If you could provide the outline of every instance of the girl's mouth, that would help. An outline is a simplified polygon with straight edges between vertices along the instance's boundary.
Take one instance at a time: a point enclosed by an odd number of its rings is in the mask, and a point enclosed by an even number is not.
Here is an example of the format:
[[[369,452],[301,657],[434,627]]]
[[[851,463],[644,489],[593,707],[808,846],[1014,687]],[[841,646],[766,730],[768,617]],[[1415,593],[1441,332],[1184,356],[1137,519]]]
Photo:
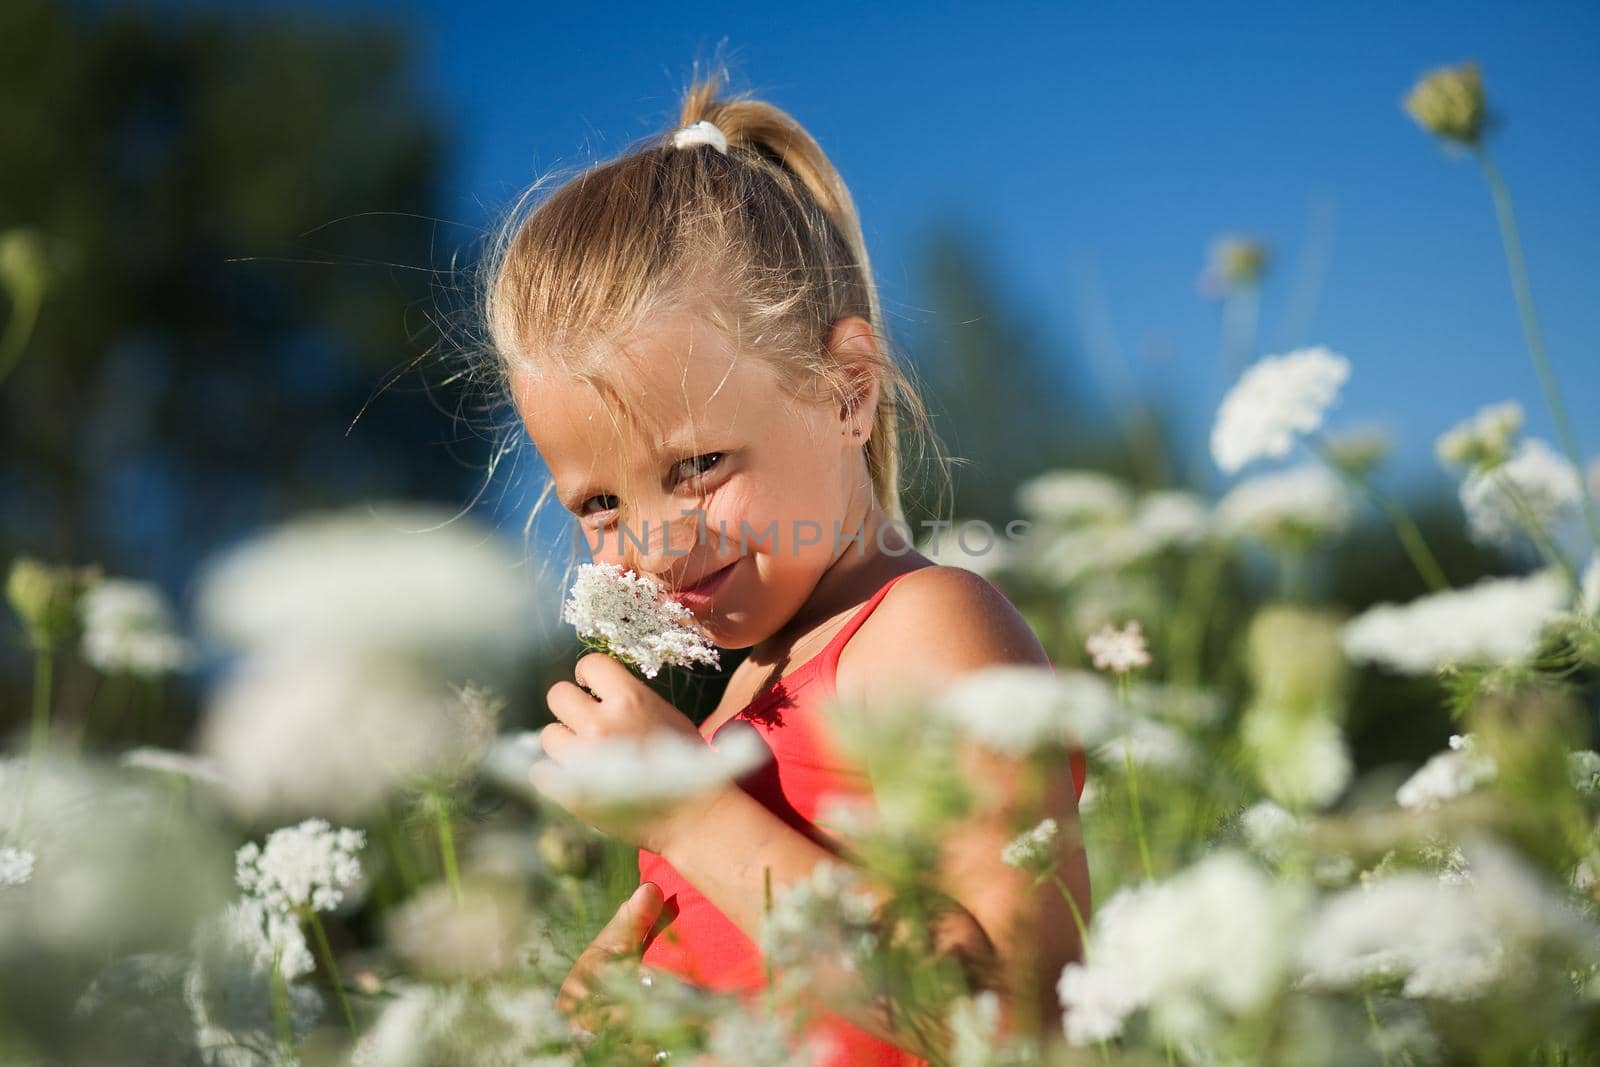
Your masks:
[[[680,590],[669,592],[666,596],[692,611],[705,608],[727,582],[738,562],[737,560],[704,577],[693,585]]]

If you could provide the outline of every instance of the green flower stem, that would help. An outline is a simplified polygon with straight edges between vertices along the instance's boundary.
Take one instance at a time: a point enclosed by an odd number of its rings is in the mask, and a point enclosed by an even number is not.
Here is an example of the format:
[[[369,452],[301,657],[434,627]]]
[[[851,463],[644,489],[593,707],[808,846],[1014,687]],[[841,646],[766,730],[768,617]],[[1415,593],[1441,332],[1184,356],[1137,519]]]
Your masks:
[[[1173,680],[1182,685],[1192,687],[1200,684],[1206,624],[1211,615],[1226,554],[1222,545],[1209,541],[1198,555],[1190,559],[1184,578],[1183,605],[1171,636]]]
[[[32,727],[30,754],[32,760],[37,760],[44,755],[48,746],[49,736],[53,672],[53,655],[50,646],[44,645],[37,650],[35,658],[35,669],[32,712]]]
[[[1507,259],[1513,289],[1527,343],[1560,439],[1567,456],[1578,472],[1585,519],[1595,546],[1600,550],[1600,517],[1584,476],[1583,460],[1546,352],[1541,330],[1534,307],[1532,293],[1515,221],[1509,190],[1483,144],[1478,144],[1472,149],[1487,179],[1493,199]]]
[[[1370,992],[1363,992],[1363,1001],[1375,1044],[1381,1055],[1383,1067],[1389,1067],[1390,1062],[1387,1050],[1384,1046],[1382,1038],[1382,1030],[1374,1008]]]
[[[1369,497],[1389,518],[1396,531],[1407,554],[1418,573],[1433,592],[1443,592],[1452,588],[1437,560],[1429,549],[1421,532],[1400,503],[1375,486],[1368,476],[1351,473],[1334,460],[1325,438],[1319,433],[1308,437],[1309,445],[1329,466],[1349,483],[1361,488]]]
[[[462,890],[449,805],[443,796],[435,794],[432,805],[435,813],[443,869],[455,903],[459,906],[462,900]]]
[[[359,1036],[353,1013],[345,993],[343,982],[323,925],[316,910],[307,906],[302,908],[303,914],[308,918],[312,927],[319,952],[327,969],[330,982],[334,990],[352,1037]]]
[[[292,1052],[294,1041],[291,1019],[288,988],[280,967],[280,957],[275,954],[270,973],[270,993],[272,1009],[280,1050],[286,1054]]]
[[[1153,880],[1155,876],[1139,800],[1137,778],[1130,739],[1124,746],[1125,765],[1128,778],[1130,804],[1136,837],[1141,860],[1146,876]],[[1124,710],[1128,710],[1128,678],[1126,672],[1118,673],[1118,699]]]

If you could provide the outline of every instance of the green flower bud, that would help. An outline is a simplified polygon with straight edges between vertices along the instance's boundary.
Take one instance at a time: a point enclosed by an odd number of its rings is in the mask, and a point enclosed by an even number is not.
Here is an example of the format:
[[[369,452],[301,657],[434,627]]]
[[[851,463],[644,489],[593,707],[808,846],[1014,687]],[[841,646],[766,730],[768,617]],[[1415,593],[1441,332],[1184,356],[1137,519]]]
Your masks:
[[[84,591],[103,576],[99,565],[81,567],[51,566],[31,557],[19,557],[14,560],[6,581],[6,597],[13,610],[22,622],[31,646],[41,650],[55,647],[75,633],[79,625],[77,604]]]
[[[1487,116],[1479,69],[1476,62],[1468,61],[1456,67],[1442,67],[1429,72],[1416,85],[1404,101],[1404,108],[1423,128],[1445,139],[1470,146],[1478,145],[1484,130]]]
[[[554,873],[582,877],[588,874],[593,865],[596,850],[592,838],[578,827],[558,822],[546,823],[537,839],[537,849],[540,856]]]

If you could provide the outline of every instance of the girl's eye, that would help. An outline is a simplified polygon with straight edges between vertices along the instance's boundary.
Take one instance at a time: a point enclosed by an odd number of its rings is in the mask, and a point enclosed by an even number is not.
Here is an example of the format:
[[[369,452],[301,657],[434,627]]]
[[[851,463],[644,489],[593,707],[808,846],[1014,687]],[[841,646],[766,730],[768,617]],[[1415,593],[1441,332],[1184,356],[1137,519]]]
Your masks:
[[[686,478],[692,478],[713,468],[720,462],[724,454],[719,452],[714,452],[693,457],[683,461],[676,466],[680,469],[687,469]]]
[[[692,457],[675,465],[674,472],[680,472],[680,480],[686,480],[705,473],[717,466],[727,454],[719,452],[714,452]],[[597,513],[589,507],[594,502],[606,502],[599,510],[599,514],[614,510],[618,507],[616,495],[603,494],[590,497],[579,506],[579,517],[584,518],[591,518]]]

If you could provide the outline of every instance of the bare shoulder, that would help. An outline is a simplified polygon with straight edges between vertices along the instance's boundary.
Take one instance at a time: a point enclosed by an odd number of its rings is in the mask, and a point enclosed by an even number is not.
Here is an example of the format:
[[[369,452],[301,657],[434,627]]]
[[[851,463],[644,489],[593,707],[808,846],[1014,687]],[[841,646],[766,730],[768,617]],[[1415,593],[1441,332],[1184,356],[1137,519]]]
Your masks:
[[[971,570],[947,565],[935,565],[915,570],[897,581],[840,652],[836,684],[841,695],[865,695],[907,679],[925,684],[995,664],[1048,664],[1048,656],[1025,618],[992,582]]]

